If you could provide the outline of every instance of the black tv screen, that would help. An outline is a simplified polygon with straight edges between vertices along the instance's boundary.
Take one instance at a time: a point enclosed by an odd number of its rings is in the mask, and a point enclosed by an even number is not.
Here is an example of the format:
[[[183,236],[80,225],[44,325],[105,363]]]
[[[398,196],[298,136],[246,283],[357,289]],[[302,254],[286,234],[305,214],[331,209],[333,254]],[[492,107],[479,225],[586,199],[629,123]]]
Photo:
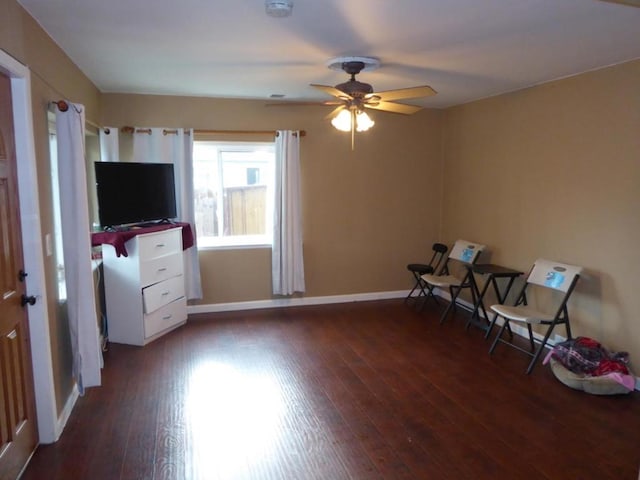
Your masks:
[[[102,162],[95,162],[96,185],[100,225],[104,228],[176,218],[176,209],[174,169],[172,164],[162,163]]]

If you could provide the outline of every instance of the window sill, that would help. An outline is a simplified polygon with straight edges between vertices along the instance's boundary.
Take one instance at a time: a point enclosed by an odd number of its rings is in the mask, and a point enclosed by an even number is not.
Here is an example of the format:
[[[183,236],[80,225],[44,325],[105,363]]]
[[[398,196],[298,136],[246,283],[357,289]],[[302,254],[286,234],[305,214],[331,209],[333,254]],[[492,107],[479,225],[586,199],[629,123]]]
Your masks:
[[[258,238],[252,237],[242,239],[234,238],[220,239],[198,238],[197,245],[198,250],[214,250],[261,249],[265,248],[272,249],[272,244],[264,239],[264,237]]]

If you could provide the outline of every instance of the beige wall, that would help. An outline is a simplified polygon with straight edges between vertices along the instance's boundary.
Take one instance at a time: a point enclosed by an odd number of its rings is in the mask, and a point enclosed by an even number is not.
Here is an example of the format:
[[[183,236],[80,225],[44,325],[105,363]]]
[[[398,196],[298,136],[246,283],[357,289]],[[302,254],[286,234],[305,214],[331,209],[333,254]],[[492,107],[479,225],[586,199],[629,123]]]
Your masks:
[[[95,87],[19,5],[13,0],[0,0],[0,48],[24,64],[28,66],[31,72],[31,86],[35,143],[35,151],[37,164],[42,234],[52,233],[52,221],[47,112],[49,102],[63,98],[86,105],[87,119],[96,119],[99,115],[100,93]],[[51,341],[54,382],[58,412],[61,412],[74,384],[71,375],[71,355],[68,325],[65,312],[56,304],[57,274],[53,257],[45,257],[45,268]]]
[[[405,264],[426,258],[431,244],[438,239],[441,174],[441,111],[424,111],[410,117],[373,112],[377,125],[370,131],[356,136],[355,151],[351,152],[349,135],[335,130],[324,117],[329,111],[320,107],[265,107],[263,101],[232,100],[180,97],[105,94],[102,123],[113,126],[192,127],[199,129],[238,129],[243,130],[304,129],[308,133],[301,141],[301,161],[305,270],[308,296],[338,295],[408,289],[411,282]],[[271,299],[271,262],[269,249],[242,249],[238,250],[208,250],[200,253],[204,294],[203,304]]]
[[[640,116],[640,62],[636,61],[451,109],[445,112],[444,155],[443,240],[452,241],[459,237],[486,244],[491,251],[491,261],[526,270],[538,256],[580,265],[586,268],[571,305],[574,335],[592,336],[612,349],[629,351],[637,373],[640,369],[640,297],[635,290],[635,282],[640,272]]]

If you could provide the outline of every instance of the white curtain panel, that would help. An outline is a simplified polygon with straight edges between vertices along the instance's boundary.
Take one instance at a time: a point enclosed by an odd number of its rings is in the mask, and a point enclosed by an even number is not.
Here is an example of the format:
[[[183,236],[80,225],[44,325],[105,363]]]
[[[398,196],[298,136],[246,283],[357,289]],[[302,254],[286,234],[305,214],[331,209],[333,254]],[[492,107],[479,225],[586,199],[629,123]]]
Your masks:
[[[145,163],[174,163],[175,156],[180,153],[180,147],[181,143],[177,140],[178,135],[184,133],[183,129],[148,128],[144,127],[137,127],[134,129],[133,146],[133,161]],[[178,131],[178,134],[174,133],[167,133]]]
[[[181,142],[182,142],[183,151],[179,168],[182,181],[182,186],[180,193],[180,210],[182,221],[186,222],[190,224],[193,232],[194,242],[194,246],[185,251],[184,257],[185,263],[186,289],[187,299],[201,299],[203,296],[202,292],[200,268],[197,246],[197,236],[195,218],[195,213],[193,171],[193,129],[183,131]]]
[[[200,270],[197,247],[197,237],[195,229],[195,217],[193,197],[193,161],[192,157],[193,131],[186,129],[160,128],[150,128],[136,127],[133,142],[133,161],[145,163],[173,163],[176,186],[176,203],[179,221],[191,224],[195,244],[184,252],[185,274],[185,287],[187,299],[202,299],[202,291]]]
[[[305,286],[303,256],[302,221],[301,208],[300,173],[299,132],[288,131],[278,131],[275,144],[276,160],[276,170],[274,216],[274,234],[272,252],[272,281],[273,295],[290,295],[296,292],[305,292]]]
[[[119,161],[119,132],[118,128],[110,127],[104,127],[99,129],[100,151],[100,157],[101,161],[115,162]]]
[[[85,388],[101,385],[101,369],[103,362],[100,344],[95,301],[93,274],[91,264],[91,250],[85,154],[85,128],[84,105],[69,103],[69,108],[65,113],[56,108],[56,124],[58,171],[59,175],[63,250],[67,291],[67,306],[73,358],[73,372],[80,394],[84,393]]]

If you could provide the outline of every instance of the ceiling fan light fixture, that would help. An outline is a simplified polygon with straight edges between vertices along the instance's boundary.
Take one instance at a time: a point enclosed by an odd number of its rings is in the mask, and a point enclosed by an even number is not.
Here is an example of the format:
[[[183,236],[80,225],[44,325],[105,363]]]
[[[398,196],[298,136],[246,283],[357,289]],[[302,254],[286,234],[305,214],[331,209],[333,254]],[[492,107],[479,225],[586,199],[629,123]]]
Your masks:
[[[366,112],[343,109],[331,120],[331,124],[337,129],[341,131],[348,132],[352,131],[352,122],[355,122],[355,131],[360,132],[365,132],[375,125],[375,123]]]
[[[376,124],[369,116],[365,111],[361,111],[356,114],[355,118],[356,122],[356,131],[363,132],[368,130]]]
[[[265,10],[268,16],[279,18],[280,17],[287,17],[291,15],[293,6],[293,0],[265,0]]]
[[[341,131],[348,132],[351,130],[351,111],[345,109],[341,111],[331,120],[331,124],[337,129]]]

